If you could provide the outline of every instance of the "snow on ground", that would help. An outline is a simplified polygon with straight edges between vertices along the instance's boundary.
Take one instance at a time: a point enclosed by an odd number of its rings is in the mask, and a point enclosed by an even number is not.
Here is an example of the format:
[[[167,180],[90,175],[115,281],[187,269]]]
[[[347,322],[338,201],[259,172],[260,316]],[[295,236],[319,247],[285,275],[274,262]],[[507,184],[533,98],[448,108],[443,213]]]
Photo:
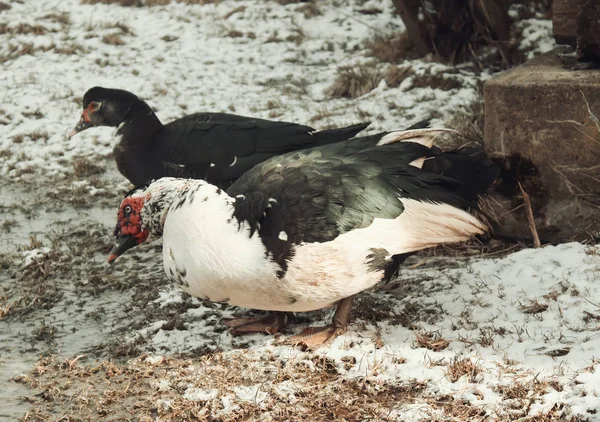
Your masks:
[[[148,406],[148,414],[168,420],[176,409],[189,409],[226,420],[263,411],[267,420],[300,418],[291,408],[327,418],[365,419],[365,412],[383,420],[514,420],[527,417],[539,420],[600,420],[600,370],[597,365],[600,346],[600,251],[594,246],[568,244],[521,251],[502,257],[424,259],[404,269],[396,284],[359,295],[352,328],[328,347],[310,353],[278,344],[268,336],[231,337],[218,321],[241,311],[188,298],[175,288],[162,287],[149,303],[130,305],[127,297],[116,318],[137,323],[116,340],[138,342],[141,355],[118,368],[107,361],[98,365],[100,373],[123,374],[150,380],[141,393],[123,383],[121,405],[131,404],[131,396]],[[91,129],[68,141],[66,135],[79,119],[82,94],[94,85],[128,89],[149,102],[164,123],[195,111],[224,111],[309,124],[320,128],[372,120],[368,133],[402,127],[428,117],[440,124],[478,98],[477,85],[483,77],[468,66],[456,68],[427,60],[415,60],[398,65],[415,71],[396,87],[389,87],[383,76],[375,89],[356,99],[330,98],[326,90],[336,79],[339,68],[367,66],[380,76],[396,65],[379,62],[370,56],[369,41],[377,35],[400,32],[403,23],[393,12],[391,1],[334,0],[284,5],[268,0],[224,1],[199,6],[174,3],[167,6],[123,8],[117,5],[80,4],[78,0],[10,1],[10,9],[0,11],[0,85],[0,172],[4,187],[32,189],[48,202],[63,202],[70,191],[77,206],[96,204],[96,196],[107,195],[112,201],[126,185],[111,161],[112,129]],[[552,48],[549,20],[529,19],[520,23],[526,38],[520,42],[523,48],[537,53]],[[80,248],[76,253],[91,255],[95,271],[77,266],[77,281],[93,291],[103,273],[116,283],[123,277],[102,265],[101,244],[91,252]],[[147,272],[143,282],[158,281],[159,253],[145,249],[145,255],[131,253],[118,265]],[[42,361],[34,374],[42,389],[42,377],[55,376],[66,392],[76,383],[60,378],[63,372],[75,378],[77,365],[85,360],[64,355],[68,362],[44,373]],[[48,254],[48,247],[38,245],[18,256],[25,268]],[[445,87],[421,86],[424,75],[441,74],[460,83]],[[88,387],[82,400],[83,389],[63,402],[89,408]],[[332,315],[327,311],[309,314],[309,322],[324,322]],[[105,407],[116,390],[112,384],[98,399]],[[174,321],[162,316],[164,310],[177,314]],[[28,231],[22,229],[22,243],[28,243]],[[82,380],[98,373],[81,371]],[[112,228],[104,223],[108,243]]]
[[[498,418],[537,416],[560,408],[553,417],[573,415],[591,421],[600,407],[600,376],[598,351],[600,347],[600,251],[599,247],[570,243],[520,251],[502,258],[471,259],[454,268],[444,268],[438,264],[426,269],[416,268],[404,269],[399,278],[400,287],[390,290],[387,295],[368,293],[376,301],[367,303],[373,314],[384,313],[386,317],[375,322],[361,319],[331,345],[317,351],[316,355],[334,360],[343,378],[365,378],[377,383],[426,384],[424,395],[432,402],[400,403],[394,411],[408,420],[419,420],[440,415],[435,402],[447,397],[468,402],[489,417]],[[204,346],[206,326],[200,320],[179,331],[155,330],[149,339],[157,352],[175,349],[184,353]],[[282,346],[264,336],[256,335],[245,355],[274,356],[295,361],[305,359],[305,354],[293,348]],[[177,290],[162,294],[157,302],[164,305],[177,302]],[[223,332],[214,349],[232,348],[230,334]],[[190,397],[212,395],[213,391],[199,392],[195,386],[185,391]],[[186,311],[192,320],[208,309],[201,307]],[[513,396],[519,387],[524,390],[523,397]],[[274,400],[266,395],[261,401]],[[142,334],[149,335],[154,330],[147,330]],[[241,352],[232,351],[234,358]],[[285,382],[286,388],[296,391]]]
[[[4,69],[0,76],[4,94],[0,100],[0,115],[5,123],[0,126],[0,172],[15,177],[29,178],[28,174],[42,172],[48,176],[72,173],[71,157],[104,157],[110,155],[112,131],[106,128],[90,130],[68,141],[66,136],[81,114],[81,98],[87,89],[96,85],[127,89],[150,102],[164,122],[198,111],[222,111],[312,124],[317,127],[372,121],[371,131],[403,127],[427,117],[445,118],[475,98],[475,75],[466,71],[454,76],[464,82],[464,88],[447,91],[425,87],[411,88],[411,77],[396,89],[386,89],[385,81],[358,101],[347,99],[328,100],[324,90],[334,82],[338,67],[352,67],[373,60],[365,55],[367,42],[376,35],[396,32],[402,28],[401,19],[392,13],[392,2],[322,2],[317,7],[321,14],[310,17],[296,11],[298,4],[282,6],[273,1],[221,2],[199,6],[176,3],[162,7],[125,8],[114,5],[80,5],[78,0],[33,0],[22,3],[12,2],[12,8],[2,12],[1,18],[6,25],[0,49]],[[446,69],[443,65],[416,61],[411,65],[418,69]],[[375,7],[382,11],[377,14],[359,14],[356,10]],[[389,65],[379,64],[381,71]]]

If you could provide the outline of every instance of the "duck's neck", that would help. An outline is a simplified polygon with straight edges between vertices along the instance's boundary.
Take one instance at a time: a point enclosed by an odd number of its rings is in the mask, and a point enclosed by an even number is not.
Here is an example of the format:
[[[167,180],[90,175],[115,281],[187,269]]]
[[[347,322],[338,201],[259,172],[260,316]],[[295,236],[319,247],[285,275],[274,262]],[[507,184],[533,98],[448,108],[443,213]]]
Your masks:
[[[149,186],[147,190],[146,198],[142,212],[142,220],[144,223],[144,228],[149,230],[153,237],[158,237],[162,236],[165,220],[170,210],[193,206],[204,205],[197,210],[200,212],[205,208],[209,209],[213,208],[218,204],[222,204],[222,206],[230,206],[235,201],[223,191],[217,187],[203,180],[197,179],[183,179],[166,177],[160,179]]]
[[[150,161],[151,156],[150,154],[155,138],[161,130],[163,125],[155,114],[145,102],[141,101],[132,105],[126,116],[125,120],[117,127],[115,134],[117,142],[114,148],[114,152],[115,158],[119,171],[135,185],[141,185],[151,180],[152,175],[149,171],[152,167]]]

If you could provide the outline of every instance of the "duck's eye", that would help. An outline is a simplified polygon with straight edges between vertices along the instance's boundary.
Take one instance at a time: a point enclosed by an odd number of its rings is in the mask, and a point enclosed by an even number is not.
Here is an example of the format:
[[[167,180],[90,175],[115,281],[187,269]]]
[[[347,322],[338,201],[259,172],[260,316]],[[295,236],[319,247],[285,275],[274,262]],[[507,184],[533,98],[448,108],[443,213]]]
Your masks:
[[[96,102],[92,101],[90,104],[91,107],[93,111],[97,111],[101,108],[102,104],[102,102]]]
[[[132,207],[130,205],[126,205],[124,208],[124,212],[127,216],[131,214],[132,210]]]

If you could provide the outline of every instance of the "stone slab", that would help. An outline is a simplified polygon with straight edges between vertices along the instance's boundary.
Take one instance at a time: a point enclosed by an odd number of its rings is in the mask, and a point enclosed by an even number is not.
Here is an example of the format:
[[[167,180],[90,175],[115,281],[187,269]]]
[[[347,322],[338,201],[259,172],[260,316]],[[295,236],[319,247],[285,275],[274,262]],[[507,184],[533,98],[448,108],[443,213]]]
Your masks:
[[[600,70],[582,70],[576,71],[564,69],[560,60],[552,52],[538,57],[518,67],[496,75],[487,81],[484,86],[485,117],[484,134],[484,144],[488,152],[503,155],[517,154],[530,159],[539,170],[540,190],[548,195],[542,199],[532,198],[536,206],[535,212],[541,226],[573,227],[574,219],[581,217],[582,221],[600,216],[600,119]]]

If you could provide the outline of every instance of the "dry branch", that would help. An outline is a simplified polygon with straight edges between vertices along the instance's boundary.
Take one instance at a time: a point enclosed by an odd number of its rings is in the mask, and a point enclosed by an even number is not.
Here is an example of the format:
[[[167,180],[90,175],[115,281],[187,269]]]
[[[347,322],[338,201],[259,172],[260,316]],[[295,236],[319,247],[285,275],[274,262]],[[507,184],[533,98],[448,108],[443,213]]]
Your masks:
[[[524,190],[520,182],[519,181],[518,185],[522,195],[526,211],[527,218],[529,225],[533,238],[534,243],[534,247],[537,248],[541,247],[541,242],[537,230],[533,214],[532,207],[529,196]]]

